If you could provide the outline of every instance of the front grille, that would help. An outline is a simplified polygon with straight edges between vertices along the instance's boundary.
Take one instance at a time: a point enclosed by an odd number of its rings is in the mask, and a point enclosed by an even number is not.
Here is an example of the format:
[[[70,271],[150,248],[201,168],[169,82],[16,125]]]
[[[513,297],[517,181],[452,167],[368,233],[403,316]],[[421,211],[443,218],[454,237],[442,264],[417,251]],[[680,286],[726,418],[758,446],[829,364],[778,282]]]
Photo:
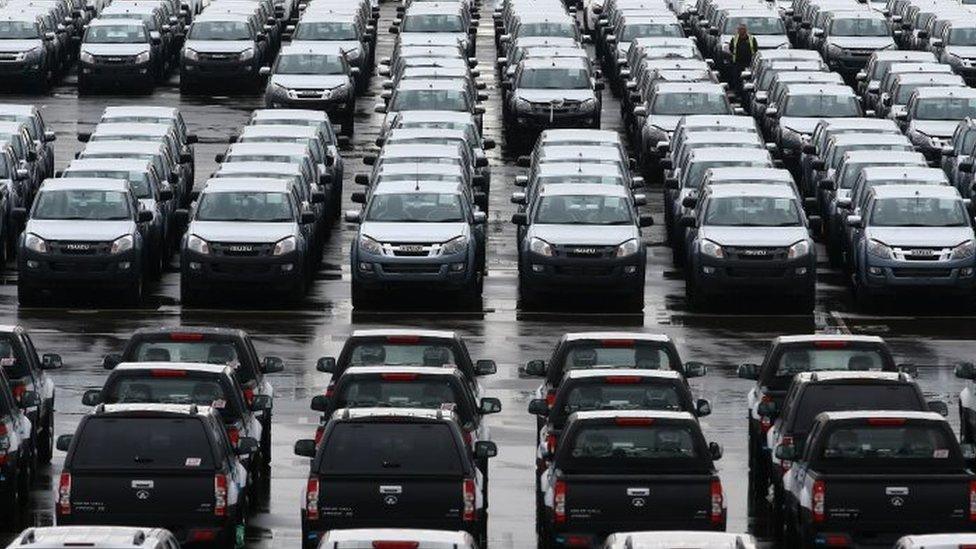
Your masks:
[[[438,274],[441,268],[441,264],[415,263],[417,264],[405,263],[391,263],[382,265],[383,272],[397,274]]]
[[[611,275],[613,271],[613,267],[587,266],[574,266],[558,266],[554,267],[555,273],[560,275],[575,276],[588,276],[592,277],[597,276],[607,276]]]
[[[579,111],[581,102],[579,101],[570,101],[568,100],[557,103],[543,102],[536,102],[532,103],[532,108],[535,112],[559,114],[574,113]]]
[[[96,272],[103,272],[108,271],[109,263],[93,262],[84,262],[80,263],[68,262],[50,262],[50,270],[58,272],[87,273]]]
[[[893,268],[892,270],[894,277],[905,278],[928,278],[932,277],[939,278],[945,278],[951,276],[952,269],[914,268]]]
[[[93,56],[95,63],[100,64],[120,65],[129,64],[134,64],[136,57],[134,56],[99,56]]]
[[[268,273],[272,267],[269,265],[258,263],[216,263],[212,265],[212,270],[217,273],[223,274],[246,275],[258,275]]]
[[[5,52],[0,54],[0,62],[6,62],[21,61],[18,57],[19,54],[14,52]]]
[[[782,278],[784,275],[784,269],[770,268],[729,268],[727,272],[730,277],[741,278]]]
[[[933,248],[929,247],[907,248],[899,248],[897,247],[892,250],[895,258],[906,261],[920,262],[933,261],[944,261],[950,259],[952,251],[951,248]]]
[[[729,258],[748,261],[786,260],[788,251],[784,248],[752,247],[733,247],[725,249]]]
[[[198,53],[198,58],[202,61],[236,61],[239,57],[239,53]]]
[[[400,257],[426,257],[434,255],[434,245],[425,243],[389,243],[385,245],[391,252],[393,256]]]
[[[555,250],[555,255],[563,257],[578,259],[600,259],[610,257],[615,253],[616,247],[610,246],[558,246]]]
[[[274,244],[266,243],[211,243],[211,251],[214,256],[237,257],[256,257],[272,255]]]
[[[75,241],[48,241],[49,250],[53,253],[58,253],[68,255],[84,255],[89,256],[110,253],[111,243],[107,242]]]

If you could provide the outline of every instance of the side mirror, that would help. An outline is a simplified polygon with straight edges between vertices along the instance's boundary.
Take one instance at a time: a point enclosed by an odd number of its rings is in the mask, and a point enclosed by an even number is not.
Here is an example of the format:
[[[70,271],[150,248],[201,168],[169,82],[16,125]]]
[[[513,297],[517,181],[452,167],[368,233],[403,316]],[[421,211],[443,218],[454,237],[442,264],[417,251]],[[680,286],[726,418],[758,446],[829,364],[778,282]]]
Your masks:
[[[974,163],[971,161],[963,161],[958,166],[958,171],[966,173],[970,173],[973,172]]]
[[[316,222],[316,213],[309,211],[303,211],[300,215],[299,219],[299,223],[303,225],[307,225]]]
[[[83,393],[82,400],[82,404],[88,406],[96,406],[103,403],[102,391],[99,389],[95,389],[91,390],[88,390]]]
[[[527,214],[523,212],[518,212],[513,214],[511,220],[513,224],[521,226],[528,225],[528,221]]]
[[[172,200],[174,195],[172,189],[164,189],[159,191],[159,197],[160,201],[166,202]]]
[[[310,439],[297,440],[294,446],[294,452],[296,456],[312,458],[315,456],[316,449],[315,440]]]
[[[901,112],[896,113],[895,117],[897,121],[903,122],[907,122],[908,120],[908,113],[903,111],[899,111]]]
[[[948,406],[945,402],[936,400],[927,402],[927,407],[930,412],[934,412],[939,414],[944,417],[947,417],[949,412]]]
[[[524,370],[525,375],[535,377],[544,377],[546,374],[546,362],[543,360],[531,360],[526,363]]]
[[[918,367],[912,364],[898,364],[895,369],[899,372],[904,373],[912,377],[918,377]]]
[[[530,156],[526,155],[522,155],[517,158],[516,163],[517,167],[526,167],[526,168],[531,166],[531,160]]]
[[[500,399],[493,397],[485,397],[480,399],[479,407],[480,413],[484,415],[499,413],[502,409],[502,405]]]
[[[369,176],[365,174],[356,174],[354,178],[354,182],[359,185],[368,186],[369,184]]]
[[[779,116],[778,107],[774,106],[770,106],[766,108],[764,115],[769,118],[778,118]]]
[[[867,79],[867,74],[863,69],[856,74],[855,79],[858,81],[862,81]]]
[[[495,374],[497,371],[497,366],[494,360],[486,359],[476,360],[475,367],[475,376],[482,376]]]
[[[322,357],[318,359],[316,366],[316,370],[320,372],[325,373],[334,374],[337,368],[336,365],[336,359],[333,357]]]
[[[325,202],[327,197],[325,193],[321,191],[314,191],[311,195],[311,202],[314,204],[320,204]],[[330,174],[323,173],[319,180],[323,184],[328,184],[331,180]]]
[[[42,354],[41,369],[46,370],[59,369],[63,367],[63,362],[62,358],[59,354],[51,353]]]
[[[680,227],[692,229],[697,227],[697,220],[692,216],[682,216],[679,220],[679,225]]]
[[[251,410],[257,412],[264,412],[272,409],[273,403],[272,398],[268,395],[262,394],[260,395],[254,395],[251,402],[250,407]]]
[[[702,377],[706,375],[707,369],[703,363],[695,361],[691,361],[684,364],[684,374],[685,378],[689,378]]]
[[[768,418],[775,418],[778,414],[778,408],[775,402],[761,402],[758,406],[757,411],[760,416]]]
[[[638,223],[639,227],[649,227],[654,225],[654,221],[652,215],[648,214],[641,214],[638,219]]]
[[[832,191],[836,189],[835,181],[831,178],[826,178],[819,181],[818,185],[821,190]]]
[[[698,200],[697,196],[685,196],[682,201],[682,207],[689,209],[693,209],[697,206]]]
[[[958,363],[954,368],[954,374],[956,378],[972,380],[976,378],[976,364],[970,362]]]
[[[90,141],[91,137],[91,132],[79,132],[77,135],[77,140],[80,142],[86,143]]]
[[[145,210],[139,210],[137,217],[137,223],[145,223],[153,221],[153,212]]]
[[[122,356],[119,354],[113,353],[105,356],[103,360],[103,368],[107,370],[113,370],[116,366],[122,362]]]
[[[550,410],[548,405],[545,399],[532,399],[529,403],[528,408],[528,412],[533,415],[544,417],[548,416]]]
[[[356,191],[352,193],[351,200],[353,203],[364,204],[366,203],[366,196],[365,192],[361,191]]]
[[[482,144],[483,150],[491,150],[495,148],[496,146],[496,142],[492,139],[483,139]]]
[[[383,103],[377,103],[374,107],[374,112],[379,113],[386,113],[387,109],[385,104]]]
[[[861,228],[863,224],[862,216],[853,215],[849,215],[846,219],[847,225],[854,228]]]
[[[474,454],[475,458],[482,460],[489,459],[497,456],[497,445],[491,441],[479,441],[475,443]]]
[[[214,161],[218,163],[222,163],[225,161],[226,155],[223,153],[219,153],[214,156]]]
[[[804,143],[801,149],[804,154],[816,154],[816,147],[811,143]]]
[[[16,179],[20,180],[24,180],[28,178],[29,176],[29,171],[25,168],[18,168],[15,172]]]
[[[838,198],[836,202],[839,209],[850,210],[852,205],[850,197],[844,197],[842,198]]]
[[[332,399],[324,395],[315,395],[312,399],[310,408],[314,411],[323,412],[327,412],[331,408],[332,404]]]
[[[474,224],[479,225],[485,224],[487,221],[487,214],[481,211],[477,211],[473,213],[473,220]],[[484,194],[482,193],[475,193],[478,194]]]
[[[259,450],[260,446],[259,442],[255,439],[251,437],[241,437],[239,440],[235,448],[235,454],[239,456],[249,456],[255,453]]]
[[[816,159],[811,162],[811,167],[815,170],[821,171],[827,168],[824,160],[820,159]]]
[[[775,450],[775,457],[783,461],[794,461],[796,458],[796,448],[791,445],[778,445]]]
[[[696,403],[696,413],[697,417],[704,417],[710,415],[712,411],[712,409],[709,401],[705,399],[699,399]]]
[[[752,363],[746,363],[738,366],[737,371],[737,377],[749,380],[758,380],[760,367],[758,364]]]
[[[363,163],[366,165],[371,165],[369,166],[375,165],[377,159],[377,155],[373,154],[363,155]]]
[[[976,458],[976,445],[969,443],[960,444],[962,455],[964,459],[970,461]]]
[[[73,439],[73,435],[60,435],[56,441],[56,446],[57,450],[66,452],[70,447]]]
[[[259,68],[259,76],[266,77],[271,75],[271,67],[267,66],[263,66]]]
[[[514,185],[518,187],[527,187],[529,180],[528,176],[522,175],[517,175],[514,180]]]
[[[262,372],[266,374],[275,373],[283,371],[284,367],[284,363],[281,358],[273,356],[268,356],[263,358],[261,365]]]
[[[708,446],[710,457],[711,455],[712,460],[716,461],[721,459],[723,455],[723,451],[722,446],[715,442],[710,442]]]
[[[647,198],[645,194],[641,193],[633,194],[633,199],[636,206],[643,206],[647,204]]]
[[[677,178],[671,177],[667,177],[669,178],[665,178],[664,185],[666,190],[677,190],[679,187],[679,182]]]

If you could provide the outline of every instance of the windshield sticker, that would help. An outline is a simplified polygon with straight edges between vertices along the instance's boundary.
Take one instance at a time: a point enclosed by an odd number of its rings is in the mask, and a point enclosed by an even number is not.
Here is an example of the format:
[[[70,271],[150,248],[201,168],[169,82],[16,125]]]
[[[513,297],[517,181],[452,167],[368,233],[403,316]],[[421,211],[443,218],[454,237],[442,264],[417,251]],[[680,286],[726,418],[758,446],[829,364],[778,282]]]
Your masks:
[[[1,359],[0,360],[0,366],[12,366],[16,364],[16,359],[12,357],[5,357]]]

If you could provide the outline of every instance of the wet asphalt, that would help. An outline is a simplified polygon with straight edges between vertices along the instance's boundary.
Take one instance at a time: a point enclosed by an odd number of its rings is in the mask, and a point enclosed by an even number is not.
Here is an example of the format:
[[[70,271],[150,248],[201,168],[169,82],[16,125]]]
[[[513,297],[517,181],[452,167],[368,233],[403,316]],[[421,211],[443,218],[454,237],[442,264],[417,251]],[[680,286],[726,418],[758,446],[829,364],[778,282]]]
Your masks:
[[[841,273],[826,266],[826,253],[820,253],[817,309],[814,315],[782,314],[780,298],[769,296],[736,296],[712,314],[691,313],[685,306],[682,274],[673,267],[661,226],[645,230],[648,252],[646,306],[643,315],[619,315],[592,302],[570,310],[565,304],[581,305],[569,294],[548,312],[521,314],[516,307],[517,268],[514,227],[509,221],[515,207],[509,200],[518,152],[501,147],[488,152],[493,170],[489,217],[489,270],[481,313],[458,311],[448,297],[423,296],[385,312],[354,313],[350,299],[348,252],[355,226],[338,223],[326,245],[323,262],[312,291],[301,309],[286,310],[255,295],[238,296],[219,309],[191,310],[180,307],[176,257],[160,282],[150,286],[145,304],[139,309],[117,309],[80,295],[56,308],[25,310],[17,309],[16,272],[9,264],[0,274],[0,322],[28,326],[40,351],[61,353],[66,367],[54,373],[57,389],[56,434],[72,433],[85,409],[80,403],[83,390],[100,387],[106,375],[100,364],[105,353],[119,351],[129,334],[137,328],[162,325],[222,325],[245,329],[254,337],[260,354],[281,356],[286,362],[285,372],[269,376],[276,390],[271,490],[263,510],[251,519],[247,532],[247,547],[300,547],[299,500],[308,462],[291,454],[294,440],[311,437],[318,418],[308,407],[312,395],[323,392],[329,378],[313,369],[317,357],[337,354],[345,338],[353,329],[396,326],[459,330],[465,336],[474,358],[493,358],[500,371],[486,380],[487,394],[501,398],[504,411],[488,420],[500,454],[491,463],[492,488],[489,534],[492,548],[523,548],[535,546],[533,500],[534,419],[526,413],[527,400],[538,381],[519,377],[518,366],[531,359],[547,358],[559,336],[567,331],[628,330],[666,334],[675,339],[684,360],[700,360],[709,366],[708,376],[690,381],[696,396],[711,400],[714,413],[702,421],[707,438],[724,445],[725,455],[718,465],[726,493],[729,531],[761,530],[761,518],[749,520],[747,506],[745,395],[750,383],[734,377],[735,364],[761,361],[768,341],[777,335],[831,331],[885,336],[900,362],[914,363],[920,367],[920,382],[928,397],[947,401],[953,423],[958,427],[957,403],[963,382],[952,377],[952,364],[973,358],[973,313],[959,304],[925,298],[894,304],[873,315],[857,312]],[[197,184],[217,167],[212,157],[226,148],[228,137],[243,125],[252,109],[264,107],[259,94],[180,97],[176,74],[150,96],[102,95],[78,97],[74,74],[70,74],[46,96],[4,95],[0,100],[39,104],[50,129],[56,130],[57,169],[63,169],[84,145],[76,140],[76,132],[89,129],[106,105],[164,105],[180,107],[191,131],[201,138],[196,148]],[[358,100],[354,144],[345,152],[344,206],[350,209],[354,175],[365,170],[361,157],[374,150],[381,115],[373,114],[382,79],[374,76],[369,91]],[[489,91],[484,127],[485,135],[504,143],[490,14],[485,9],[478,40],[479,69]],[[52,465],[43,470],[30,502],[32,524],[47,525],[53,521],[53,487],[65,454],[57,451]],[[606,90],[603,107],[603,128],[620,129],[619,103]],[[383,4],[378,59],[390,53],[393,35],[383,34],[394,14],[393,4]],[[660,187],[649,187],[647,211],[663,222]]]

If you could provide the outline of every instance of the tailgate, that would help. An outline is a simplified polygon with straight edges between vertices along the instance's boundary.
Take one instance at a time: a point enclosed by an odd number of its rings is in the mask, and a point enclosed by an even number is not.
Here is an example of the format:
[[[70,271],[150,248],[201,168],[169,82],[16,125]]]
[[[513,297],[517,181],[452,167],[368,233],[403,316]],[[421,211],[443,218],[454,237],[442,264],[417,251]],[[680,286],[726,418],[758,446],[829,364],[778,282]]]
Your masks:
[[[566,475],[563,479],[566,483],[566,506],[569,523],[577,521],[590,524],[612,523],[617,530],[671,528],[678,529],[695,527],[708,528],[711,508],[711,488],[712,476],[703,474],[676,474],[668,475]]]
[[[456,523],[461,520],[463,507],[463,482],[461,477],[359,476],[325,476],[320,478],[320,508],[323,519],[338,527],[381,525],[391,527],[448,527],[459,528]]]
[[[886,525],[902,525],[910,527],[905,521],[922,521],[932,523],[934,532],[947,524],[956,524],[958,530],[969,529],[969,476],[964,474],[909,475],[895,473],[880,475],[824,475],[826,516],[830,523],[849,521],[854,522],[853,528],[870,530]]]
[[[72,514],[85,516],[85,521],[128,525],[139,524],[146,526],[172,526],[197,522],[213,517],[214,497],[214,472],[177,473],[169,474],[159,472],[133,471],[129,473],[97,473],[72,471],[71,492]]]

